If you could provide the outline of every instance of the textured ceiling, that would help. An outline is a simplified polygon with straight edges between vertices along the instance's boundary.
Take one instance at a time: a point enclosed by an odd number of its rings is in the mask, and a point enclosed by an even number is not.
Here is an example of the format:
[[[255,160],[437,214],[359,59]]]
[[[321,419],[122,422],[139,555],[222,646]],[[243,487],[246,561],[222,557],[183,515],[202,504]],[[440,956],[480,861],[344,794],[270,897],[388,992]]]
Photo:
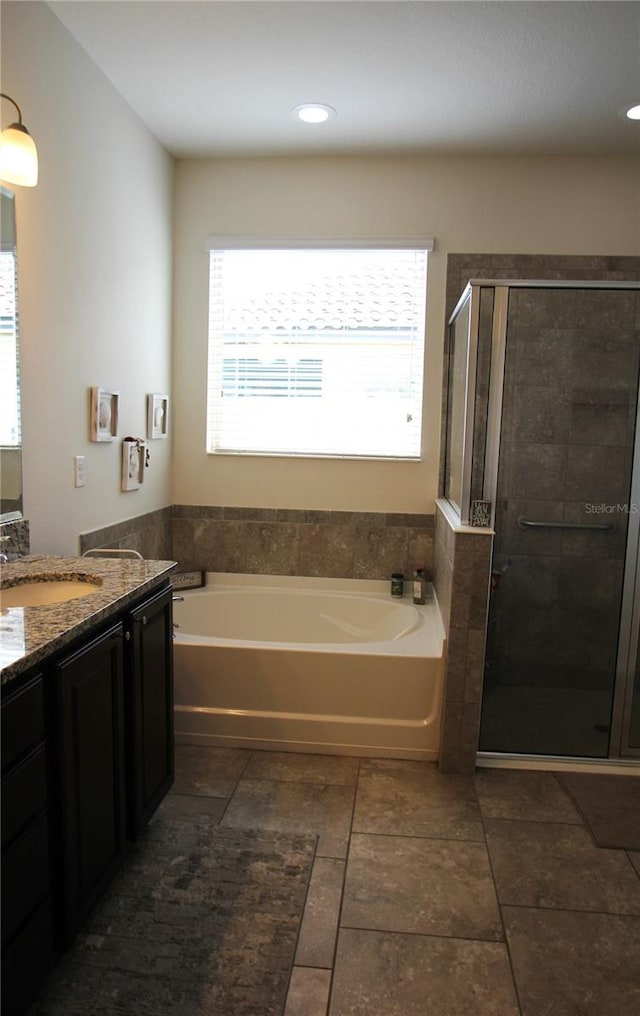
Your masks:
[[[165,147],[178,157],[336,153],[611,154],[640,153],[640,125],[620,117],[620,108],[640,99],[640,2],[574,2],[567,0],[436,2],[333,0],[84,0],[50,0],[50,7]],[[334,105],[339,115],[319,127],[300,123],[291,115],[293,107],[308,100]]]

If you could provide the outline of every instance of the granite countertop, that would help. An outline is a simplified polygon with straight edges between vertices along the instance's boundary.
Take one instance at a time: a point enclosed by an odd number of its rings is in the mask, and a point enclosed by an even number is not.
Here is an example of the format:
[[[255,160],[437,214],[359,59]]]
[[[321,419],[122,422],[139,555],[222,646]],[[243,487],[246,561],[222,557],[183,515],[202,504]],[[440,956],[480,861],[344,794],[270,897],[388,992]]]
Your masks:
[[[108,620],[111,615],[119,612],[159,584],[176,567],[176,562],[129,559],[111,559],[30,555],[2,565],[0,577],[0,672],[3,685],[93,628]],[[26,607],[2,607],[1,589],[45,578],[59,580],[81,580],[92,584],[90,595],[55,604]]]

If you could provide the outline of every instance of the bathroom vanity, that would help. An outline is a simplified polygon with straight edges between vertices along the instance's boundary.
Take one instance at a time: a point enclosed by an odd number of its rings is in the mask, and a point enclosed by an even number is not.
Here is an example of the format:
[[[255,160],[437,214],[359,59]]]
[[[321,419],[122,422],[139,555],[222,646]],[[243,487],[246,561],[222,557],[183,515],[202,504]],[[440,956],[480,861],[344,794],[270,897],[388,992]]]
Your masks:
[[[172,590],[168,580],[174,562],[28,557],[3,567],[0,595],[0,654],[2,688],[2,1009],[4,1016],[18,1016],[26,1010],[50,970],[75,937],[124,857],[128,841],[136,839],[173,782]],[[7,603],[43,597],[44,604],[7,607]],[[47,598],[68,595],[72,588],[74,599],[46,602]]]

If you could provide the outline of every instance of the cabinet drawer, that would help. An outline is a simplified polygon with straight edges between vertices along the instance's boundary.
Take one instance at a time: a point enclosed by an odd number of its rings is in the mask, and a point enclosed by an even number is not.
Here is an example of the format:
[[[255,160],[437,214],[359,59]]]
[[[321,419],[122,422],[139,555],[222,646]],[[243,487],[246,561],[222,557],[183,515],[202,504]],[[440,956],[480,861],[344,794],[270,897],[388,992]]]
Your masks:
[[[3,771],[22,755],[44,738],[44,715],[43,682],[40,674],[14,693],[9,693],[2,703],[1,714],[1,728],[2,738],[1,755]]]
[[[28,821],[46,808],[47,800],[46,758],[43,744],[18,765],[14,767],[2,781],[1,789],[2,797],[2,850],[10,843]]]
[[[2,1016],[22,1016],[37,994],[47,975],[53,967],[53,950],[52,919],[50,901],[46,900],[31,917],[2,956]]]
[[[2,944],[8,943],[29,915],[49,895],[49,864],[47,815],[45,814],[21,837],[15,843],[2,857],[2,898],[1,907],[2,929]]]

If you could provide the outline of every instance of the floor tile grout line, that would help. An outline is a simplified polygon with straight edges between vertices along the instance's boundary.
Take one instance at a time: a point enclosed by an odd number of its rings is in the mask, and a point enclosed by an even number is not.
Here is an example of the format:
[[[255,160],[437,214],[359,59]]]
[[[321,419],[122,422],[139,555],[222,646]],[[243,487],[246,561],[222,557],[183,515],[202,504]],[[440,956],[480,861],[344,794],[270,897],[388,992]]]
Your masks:
[[[562,773],[552,770],[552,774],[555,778],[558,785],[572,804],[581,820],[581,824],[596,847],[600,846],[597,842],[595,836],[577,799],[570,789],[563,782],[561,778]]]
[[[490,852],[486,826],[476,782],[474,776],[474,785],[476,789],[476,796],[480,818],[480,822],[483,833],[483,838],[493,885],[495,898],[503,934],[503,938],[514,990],[515,998],[519,1013],[523,1016],[524,1010],[516,974],[514,961],[508,936],[502,907],[500,901],[494,867]]]
[[[276,776],[260,776],[252,775],[246,776],[242,775],[241,780],[250,780],[254,782],[265,782],[304,785],[309,785],[333,787],[337,788],[342,787],[346,789],[354,789],[355,785],[353,782],[346,783],[327,780],[316,780],[297,778],[280,778]]]
[[[515,824],[532,825],[537,825],[545,828],[552,827],[560,827],[568,830],[572,829],[577,830],[581,830],[590,846],[596,851],[602,851],[610,853],[629,853],[628,848],[622,847],[608,846],[598,843],[588,827],[581,823],[566,823],[549,820],[525,820],[518,818],[487,818],[486,822],[502,822]]]
[[[589,910],[581,908],[562,906],[538,905],[527,903],[516,903],[506,902],[500,904],[500,908],[508,908],[522,910],[528,910],[549,913],[563,913],[581,915],[593,915],[609,917],[619,917],[637,919],[640,923],[640,911],[632,912],[621,912],[605,910]]]
[[[507,939],[501,938],[487,938],[470,935],[465,935],[428,931],[402,930],[386,928],[367,927],[359,925],[347,924],[340,924],[340,930],[345,931],[360,931],[373,934],[388,935],[408,936],[416,938],[428,938],[452,940],[464,942],[475,942],[480,944],[505,945]]]
[[[348,867],[356,808],[362,768],[361,760],[359,760],[353,799],[347,843],[347,849],[344,861],[344,869],[337,918],[329,987],[326,1010],[326,1016],[330,1016],[331,998],[333,991],[337,958],[338,946],[341,928],[341,920],[343,909],[346,887]]]
[[[360,761],[358,757],[358,767],[355,784],[346,785],[353,790],[353,799],[351,807],[351,814],[347,839],[346,855],[342,857],[337,857],[333,855],[323,855],[316,853],[314,857],[314,866],[316,859],[320,858],[340,861],[344,866],[340,899],[338,910],[335,939],[333,950],[333,957],[331,967],[318,967],[309,969],[328,969],[330,972],[329,989],[327,997],[327,1006],[325,1012],[326,1016],[330,1002],[337,949],[337,943],[340,925],[340,916],[346,879],[346,873],[354,814],[355,810],[360,769]],[[289,985],[285,999],[283,1014],[286,1007],[288,994],[291,984],[291,978],[294,968],[304,966],[295,962],[300,931],[304,920],[304,912],[306,905],[306,900],[300,924],[292,968],[289,981]],[[343,784],[315,784],[306,785],[337,786],[346,786]],[[312,865],[309,886],[313,872]],[[276,782],[295,782],[293,781],[272,781]],[[319,840],[319,833],[317,839]]]
[[[636,866],[633,861],[630,855],[635,852],[627,848],[623,850],[632,869],[640,880],[640,867],[636,868]]]
[[[316,970],[331,971],[332,967],[316,964],[305,963],[301,964],[295,964],[295,968],[304,970],[307,969],[312,970]]]
[[[226,800],[226,803],[221,813],[218,818],[218,826],[221,827],[232,800],[242,779],[243,775],[247,768],[253,755],[253,751],[249,751],[248,756],[243,767],[236,780],[233,788]]]
[[[290,964],[286,990],[284,994],[282,1006],[282,1016],[283,1016],[287,1007],[289,993],[291,989],[291,984],[294,971],[298,965],[295,963],[305,912],[309,897],[309,892],[310,888],[317,855],[317,849],[319,841],[319,834],[315,834],[314,839],[314,847],[312,861],[309,868],[304,902],[301,911],[296,936],[295,945],[293,949]]]
[[[167,796],[172,797],[183,797],[198,800],[198,799],[215,800],[219,800],[221,801],[228,800],[229,794],[201,794],[178,792],[172,790]]]
[[[441,835],[437,836],[403,832],[392,833],[375,830],[359,829],[354,829],[352,834],[357,835],[367,835],[385,837],[392,839],[401,838],[423,840],[433,842],[471,843],[480,844],[484,844],[484,837],[477,837],[473,838],[467,837]]]
[[[555,825],[559,825],[574,829],[579,828],[587,832],[586,828],[582,822],[577,822],[559,821],[555,819],[525,818],[517,817],[517,818],[502,816],[492,816],[483,814],[483,821],[492,822],[520,822],[524,824]],[[481,809],[482,812],[482,805],[480,805]]]

